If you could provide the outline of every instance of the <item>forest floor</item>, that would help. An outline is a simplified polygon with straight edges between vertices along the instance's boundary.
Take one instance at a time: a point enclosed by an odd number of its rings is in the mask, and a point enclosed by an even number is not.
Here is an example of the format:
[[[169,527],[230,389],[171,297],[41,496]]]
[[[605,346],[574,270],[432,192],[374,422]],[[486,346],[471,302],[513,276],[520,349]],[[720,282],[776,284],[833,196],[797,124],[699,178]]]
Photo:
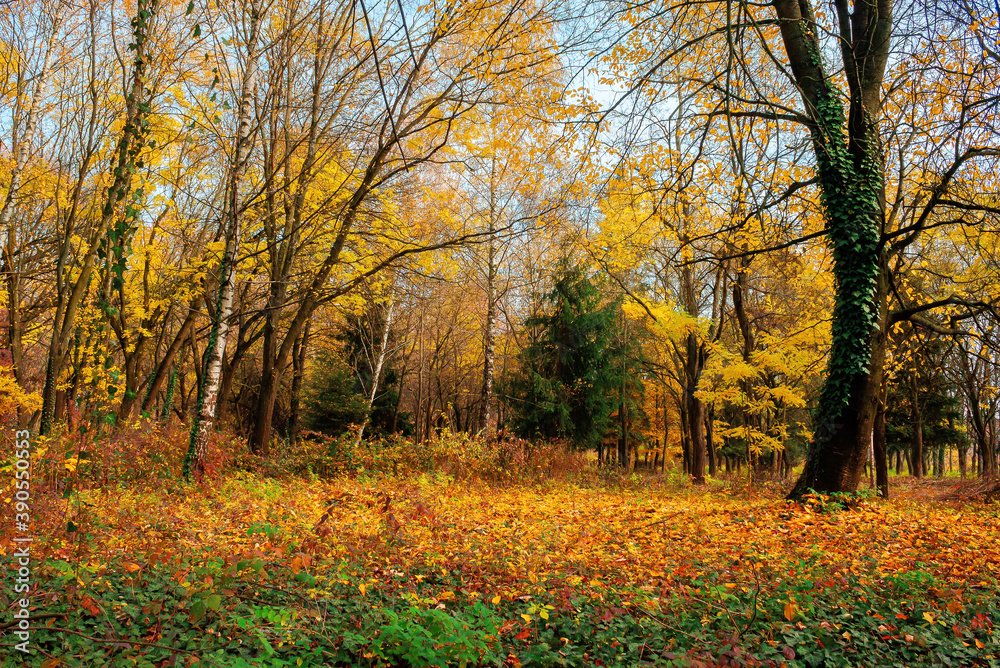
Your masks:
[[[816,496],[802,505],[782,501],[776,488],[747,490],[745,483],[698,489],[659,478],[592,476],[520,486],[458,480],[443,474],[325,480],[275,479],[241,472],[200,487],[173,482],[75,492],[40,505],[33,546],[32,656],[20,657],[10,622],[0,625],[3,666],[423,666],[1000,666],[1000,604],[997,597],[999,504],[954,501],[955,482],[894,482],[894,500],[860,499],[846,505]],[[5,572],[12,573],[14,544],[5,530],[0,545]],[[0,601],[9,611],[16,595],[5,585]]]

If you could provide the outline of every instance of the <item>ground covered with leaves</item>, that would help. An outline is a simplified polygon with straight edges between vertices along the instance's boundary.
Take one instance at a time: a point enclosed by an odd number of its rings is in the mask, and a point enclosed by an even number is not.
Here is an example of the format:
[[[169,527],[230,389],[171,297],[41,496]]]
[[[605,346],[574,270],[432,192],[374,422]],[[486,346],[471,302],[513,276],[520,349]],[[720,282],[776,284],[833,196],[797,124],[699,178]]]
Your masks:
[[[74,492],[39,531],[46,539],[33,547],[36,561],[30,666],[717,666],[1000,666],[1000,604],[996,594],[998,505],[864,500],[845,505],[819,496],[802,505],[721,486],[701,491],[663,480],[591,476],[527,485],[458,481],[445,474],[343,477],[333,480],[277,479],[241,472],[201,487],[173,482]],[[3,665],[18,665],[7,623],[0,652],[11,657]],[[5,537],[0,541],[8,573],[14,544]],[[9,610],[11,592],[0,595]]]

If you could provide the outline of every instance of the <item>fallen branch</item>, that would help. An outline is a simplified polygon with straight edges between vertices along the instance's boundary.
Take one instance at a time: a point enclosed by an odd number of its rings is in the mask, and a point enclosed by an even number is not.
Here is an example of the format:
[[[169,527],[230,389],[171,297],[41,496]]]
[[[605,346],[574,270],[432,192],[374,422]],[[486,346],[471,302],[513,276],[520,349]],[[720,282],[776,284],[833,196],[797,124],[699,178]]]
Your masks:
[[[645,528],[656,525],[665,523],[683,513],[683,511],[679,511],[665,518],[631,529],[629,533]]]

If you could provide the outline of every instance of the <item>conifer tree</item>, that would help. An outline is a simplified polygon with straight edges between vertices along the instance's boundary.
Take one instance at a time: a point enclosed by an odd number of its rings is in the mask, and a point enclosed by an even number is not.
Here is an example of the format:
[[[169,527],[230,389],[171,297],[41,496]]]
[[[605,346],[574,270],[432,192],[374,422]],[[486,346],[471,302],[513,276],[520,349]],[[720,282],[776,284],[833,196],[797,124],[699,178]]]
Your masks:
[[[565,438],[581,449],[600,447],[620,402],[623,366],[617,363],[612,341],[620,301],[606,302],[581,266],[560,268],[553,290],[545,297],[545,311],[528,319],[525,324],[531,340],[519,354],[519,369],[506,378],[506,397],[513,430],[524,437]]]

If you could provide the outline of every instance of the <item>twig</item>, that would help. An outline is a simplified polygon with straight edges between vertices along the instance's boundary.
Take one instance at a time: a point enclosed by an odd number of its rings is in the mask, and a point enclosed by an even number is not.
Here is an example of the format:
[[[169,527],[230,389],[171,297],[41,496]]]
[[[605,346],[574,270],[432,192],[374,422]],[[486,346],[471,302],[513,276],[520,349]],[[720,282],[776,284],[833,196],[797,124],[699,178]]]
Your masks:
[[[671,626],[651,613],[641,608],[636,607],[634,610],[639,613],[645,616],[653,621],[670,630],[683,635],[687,637],[700,642],[700,639],[693,635]]]
[[[134,645],[164,649],[169,651],[187,654],[199,657],[199,653],[188,650],[152,643],[145,642],[129,639],[117,638],[111,639],[94,637],[73,630],[54,627],[41,626],[39,627],[30,627],[26,630],[41,631],[47,631],[71,634],[88,640],[92,642],[107,644],[117,644]]]
[[[755,581],[755,591],[753,603],[753,611],[750,619],[747,623],[744,632],[749,630],[756,618],[758,607],[758,599],[760,591],[760,581],[756,570],[754,561],[751,558],[749,561]]]
[[[641,525],[630,530],[629,533],[631,533],[640,529],[665,523],[683,513],[685,511],[679,511],[665,518],[643,525]]]
[[[32,621],[41,619],[52,618],[64,618],[68,615],[64,613],[44,613],[46,614],[30,615],[29,619]],[[0,625],[0,630],[4,630],[16,626],[19,620],[16,620]]]

